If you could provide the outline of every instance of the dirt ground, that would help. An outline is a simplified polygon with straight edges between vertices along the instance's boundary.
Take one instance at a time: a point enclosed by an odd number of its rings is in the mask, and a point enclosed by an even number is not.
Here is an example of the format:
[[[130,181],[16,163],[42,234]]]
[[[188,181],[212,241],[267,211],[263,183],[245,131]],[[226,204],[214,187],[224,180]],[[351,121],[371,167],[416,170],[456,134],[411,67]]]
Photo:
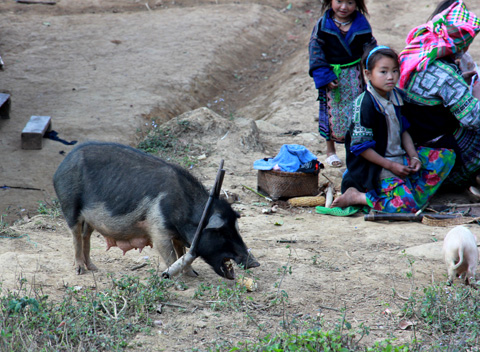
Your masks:
[[[320,1],[296,0],[223,1],[191,0],[168,1],[110,0],[59,0],[55,6],[19,4],[12,0],[0,2],[0,51],[6,67],[0,74],[0,91],[11,93],[12,106],[9,120],[0,120],[0,209],[4,223],[23,219],[11,228],[23,236],[0,238],[0,281],[4,290],[16,289],[19,276],[41,287],[53,297],[60,297],[67,286],[96,287],[100,289],[109,283],[106,273],[146,275],[148,266],[132,273],[131,268],[149,259],[156,262],[155,250],[131,251],[124,256],[118,248],[105,252],[105,242],[98,233],[93,238],[92,258],[99,268],[98,273],[78,276],[74,273],[71,235],[63,219],[36,215],[39,202],[50,202],[55,196],[51,180],[58,165],[72,146],[45,138],[42,150],[21,150],[20,133],[31,115],[52,116],[52,128],[66,141],[102,140],[119,142],[135,146],[154,123],[178,127],[178,121],[188,120],[191,128],[178,138],[191,142],[193,156],[205,156],[191,170],[207,187],[213,184],[220,159],[224,159],[226,172],[223,189],[239,197],[233,206],[241,213],[240,226],[243,238],[262,265],[252,271],[258,286],[250,295],[255,303],[248,316],[241,312],[212,312],[208,302],[192,298],[200,283],[218,285],[220,278],[201,260],[194,263],[200,278],[185,278],[188,290],[176,292],[175,302],[184,308],[167,307],[159,317],[164,324],[153,336],[139,336],[132,343],[133,350],[187,351],[197,347],[201,351],[220,343],[253,340],[265,333],[282,331],[280,320],[323,318],[330,327],[340,319],[342,308],[354,328],[363,324],[371,328],[366,344],[392,336],[407,342],[413,339],[414,331],[399,329],[397,313],[405,301],[391,295],[394,290],[405,298],[415,291],[421,293],[424,286],[445,281],[446,271],[440,253],[442,240],[449,228],[428,226],[411,222],[368,222],[362,216],[334,217],[316,214],[313,208],[289,208],[282,203],[277,213],[264,214],[262,210],[273,205],[244,187],[257,188],[257,174],[252,165],[255,160],[268,156],[275,156],[283,144],[303,144],[324,161],[325,144],[319,137],[314,119],[317,113],[316,91],[308,73],[308,38],[315,22],[320,15]],[[435,6],[436,1],[420,0],[389,1],[371,0],[367,2],[374,34],[379,42],[400,50],[410,29],[424,22]],[[320,183],[332,180],[338,191],[343,170],[326,167],[320,176]],[[268,302],[279,292],[278,284],[289,296],[285,307],[268,307]],[[447,194],[437,201],[469,203],[464,194]],[[480,58],[480,42],[478,38],[470,50],[474,58]],[[467,0],[471,10],[480,15],[480,3]],[[403,251],[409,253],[415,261],[412,267]],[[382,314],[388,304],[394,315]],[[291,269],[291,274],[280,275],[284,267]],[[406,277],[413,270],[413,280]]]

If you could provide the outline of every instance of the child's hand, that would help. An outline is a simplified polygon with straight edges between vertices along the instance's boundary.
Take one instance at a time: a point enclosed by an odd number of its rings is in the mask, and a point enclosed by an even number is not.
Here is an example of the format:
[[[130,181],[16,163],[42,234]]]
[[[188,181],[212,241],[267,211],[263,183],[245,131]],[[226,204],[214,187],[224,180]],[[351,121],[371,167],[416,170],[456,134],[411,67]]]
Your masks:
[[[472,77],[476,75],[478,73],[475,71],[469,71],[467,72],[463,72],[462,75],[465,81],[468,85],[470,85],[472,80]]]
[[[472,90],[472,94],[475,98],[480,99],[480,83],[477,81],[474,85]]]
[[[338,87],[338,80],[335,80],[331,82],[327,85],[328,89],[332,90]]]
[[[417,158],[419,157],[412,157],[410,158],[409,159],[409,167],[411,171],[411,173],[415,173],[419,171],[422,165],[421,161]]]
[[[394,174],[399,177],[402,178],[404,178],[409,175],[413,172],[412,168],[409,167],[411,166],[407,166],[396,162],[392,162],[392,164],[389,170]]]

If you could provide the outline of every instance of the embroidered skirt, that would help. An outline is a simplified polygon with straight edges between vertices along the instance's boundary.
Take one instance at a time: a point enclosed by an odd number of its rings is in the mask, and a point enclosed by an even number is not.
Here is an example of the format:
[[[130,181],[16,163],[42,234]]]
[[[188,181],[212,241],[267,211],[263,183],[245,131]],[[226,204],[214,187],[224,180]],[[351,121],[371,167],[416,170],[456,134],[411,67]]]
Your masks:
[[[359,64],[351,67],[342,68],[338,81],[338,88],[331,90],[327,88],[323,89],[319,89],[319,134],[328,141],[331,140],[342,143],[344,142],[346,131],[347,133],[349,119],[353,114],[353,101],[364,90],[362,77]]]
[[[416,173],[410,175],[404,179],[397,177],[387,178],[379,181],[378,188],[374,191],[367,192],[367,204],[375,210],[390,213],[414,213],[421,209],[432,197],[449,174],[455,162],[455,153],[449,149],[440,148],[436,149],[423,147],[419,147],[417,150],[419,157],[422,162],[422,168]],[[408,165],[408,160],[405,156],[403,164]]]

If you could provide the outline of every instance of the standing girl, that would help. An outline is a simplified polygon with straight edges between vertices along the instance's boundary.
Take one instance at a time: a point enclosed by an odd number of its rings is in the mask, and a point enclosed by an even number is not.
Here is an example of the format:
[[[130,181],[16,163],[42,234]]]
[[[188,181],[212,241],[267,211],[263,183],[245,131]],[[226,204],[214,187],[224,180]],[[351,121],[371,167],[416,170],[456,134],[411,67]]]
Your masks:
[[[367,205],[375,210],[392,213],[399,212],[415,212],[421,209],[430,199],[447,176],[455,162],[455,153],[449,149],[420,147],[416,149],[408,132],[409,123],[400,113],[400,108],[403,104],[402,92],[395,86],[400,76],[398,58],[397,54],[389,47],[379,46],[371,50],[363,59],[364,73],[368,81],[366,90],[354,102],[354,113],[346,138],[347,160],[347,171],[342,181],[342,195],[332,202],[332,207],[344,207],[352,205]]]
[[[309,44],[309,74],[313,78],[319,93],[319,134],[326,139],[327,149],[327,156],[326,163],[334,167],[342,167],[342,162],[336,154],[335,142],[344,143],[345,134],[348,126],[348,120],[352,113],[352,101],[365,89],[361,73],[360,62],[366,46],[370,44],[376,44],[370,25],[365,17],[367,11],[364,0],[324,0],[322,7],[324,14],[314,27]]]

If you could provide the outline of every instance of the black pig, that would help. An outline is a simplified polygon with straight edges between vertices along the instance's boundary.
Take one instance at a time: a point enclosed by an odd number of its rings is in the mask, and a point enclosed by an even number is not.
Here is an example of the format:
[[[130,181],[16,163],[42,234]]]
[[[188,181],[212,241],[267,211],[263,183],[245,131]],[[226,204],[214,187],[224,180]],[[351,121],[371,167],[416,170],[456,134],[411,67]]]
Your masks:
[[[185,253],[185,248],[190,246],[209,196],[202,184],[185,169],[133,148],[116,143],[87,142],[74,148],[61,163],[54,175],[53,182],[64,216],[73,234],[75,253],[75,266],[77,274],[83,274],[86,269],[97,270],[90,258],[90,236],[95,229],[105,237],[108,249],[113,246],[117,246],[125,252],[133,248],[141,250],[146,246],[156,247],[168,266]],[[230,279],[234,279],[234,271],[230,263],[230,259],[248,268],[256,267],[260,265],[247,249],[238,231],[237,220],[239,216],[225,200],[214,199],[210,213],[197,248],[197,254],[205,260],[219,275]],[[187,272],[192,275],[196,274],[190,267]]]

